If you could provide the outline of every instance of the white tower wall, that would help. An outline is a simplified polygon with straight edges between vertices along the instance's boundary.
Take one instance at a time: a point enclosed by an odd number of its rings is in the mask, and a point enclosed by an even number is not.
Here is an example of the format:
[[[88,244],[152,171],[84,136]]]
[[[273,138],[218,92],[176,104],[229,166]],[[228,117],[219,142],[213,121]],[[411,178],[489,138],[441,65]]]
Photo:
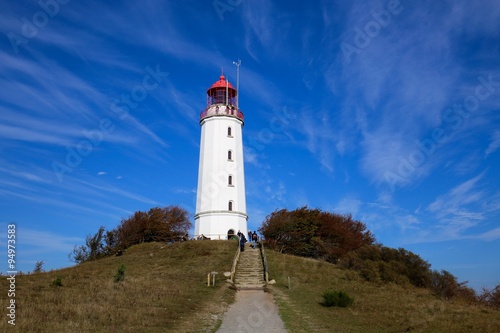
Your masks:
[[[201,127],[201,134],[197,197],[195,219],[195,237],[203,235],[212,239],[226,239],[230,229],[235,234],[240,231],[247,235],[247,223],[244,169],[242,134],[243,114],[235,109],[233,105],[215,104],[209,106],[202,114],[200,123]]]

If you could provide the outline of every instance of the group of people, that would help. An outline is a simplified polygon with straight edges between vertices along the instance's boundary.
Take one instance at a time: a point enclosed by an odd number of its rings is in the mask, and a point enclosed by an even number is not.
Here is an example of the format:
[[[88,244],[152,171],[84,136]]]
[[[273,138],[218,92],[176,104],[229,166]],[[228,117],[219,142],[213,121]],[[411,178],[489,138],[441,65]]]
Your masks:
[[[252,230],[248,230],[248,239],[252,242],[251,246],[254,250],[256,248],[258,239],[258,236],[255,230],[252,234]],[[245,244],[247,241],[247,240],[244,234],[240,231],[238,231],[237,236],[238,234],[240,245],[240,251],[244,252]]]

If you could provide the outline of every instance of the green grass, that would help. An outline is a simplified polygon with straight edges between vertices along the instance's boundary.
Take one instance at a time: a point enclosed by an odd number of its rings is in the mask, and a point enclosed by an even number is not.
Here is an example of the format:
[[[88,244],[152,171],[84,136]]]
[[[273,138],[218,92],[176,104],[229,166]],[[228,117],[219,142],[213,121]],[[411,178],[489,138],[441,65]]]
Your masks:
[[[280,309],[280,313],[289,332],[382,332],[386,333],[417,332],[500,332],[500,311],[484,306],[466,304],[459,301],[444,301],[432,295],[428,290],[408,286],[368,282],[364,281],[356,272],[342,269],[325,262],[282,254],[267,250],[270,278],[275,279],[277,283],[269,289],[275,294]],[[354,299],[354,303],[347,308],[322,306],[324,290],[342,290]],[[288,288],[288,277],[290,277],[290,288]]]
[[[18,275],[16,279],[16,303],[17,307],[15,331],[22,332],[204,332],[215,326],[225,308],[224,304],[234,302],[234,291],[228,288],[222,273],[231,269],[232,260],[237,246],[236,242],[220,241],[193,241],[169,245],[157,243],[148,243],[132,247],[119,257],[111,257],[56,271],[29,275]],[[7,280],[2,278],[0,284],[0,301],[3,309],[7,302]],[[215,287],[207,287],[207,272],[218,271]],[[4,309],[0,323],[0,332],[14,331],[7,322]],[[126,277],[119,283],[114,282],[117,274],[117,267],[126,267]],[[57,280],[62,281],[61,286],[53,283]]]

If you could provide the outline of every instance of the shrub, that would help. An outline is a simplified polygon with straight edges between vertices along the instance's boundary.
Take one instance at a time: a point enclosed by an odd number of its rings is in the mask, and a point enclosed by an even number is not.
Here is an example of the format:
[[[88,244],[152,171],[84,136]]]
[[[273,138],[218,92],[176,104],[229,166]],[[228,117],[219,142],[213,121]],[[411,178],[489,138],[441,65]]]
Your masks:
[[[286,209],[277,210],[268,216],[259,229],[260,233],[264,236],[269,247],[281,252],[289,254],[323,259],[332,263],[336,263],[348,253],[363,246],[372,244],[375,239],[364,223],[353,219],[351,215],[342,215],[309,208],[306,206],[290,211]]]
[[[346,258],[340,261],[340,265],[346,268],[359,271],[361,276],[366,280],[375,282],[379,281],[397,283],[395,284],[404,285],[408,283],[418,287],[427,287],[432,283],[430,264],[415,254],[402,248],[394,249],[377,244],[375,245],[366,245],[358,249],[347,254]]]
[[[376,262],[370,261],[372,260],[368,260],[364,263],[363,268],[360,269],[360,276],[367,281],[373,282],[377,282],[380,281],[379,268]]]
[[[483,288],[482,293],[479,297],[480,301],[484,302],[486,304],[496,308],[500,309],[500,285],[497,285],[496,287],[490,290],[486,288]]]
[[[353,304],[354,300],[353,298],[352,298],[346,293],[342,291],[333,291],[329,290],[331,291],[325,291],[323,294],[323,301],[322,305],[326,307],[329,307],[336,306],[345,308]]]
[[[458,282],[456,277],[446,270],[442,270],[441,272],[437,271],[431,271],[431,282],[430,287],[433,292],[438,296],[445,299],[450,299],[454,297],[461,297],[467,299],[472,299],[476,297],[473,290],[466,286],[467,282]]]
[[[119,282],[124,280],[125,276],[125,266],[123,263],[119,265],[117,272],[114,277],[114,282]]]
[[[112,243],[121,248],[126,248],[139,243],[156,241],[165,242],[170,240],[176,237],[185,235],[191,227],[191,223],[189,220],[189,214],[185,209],[178,206],[168,206],[162,208],[156,207],[151,209],[147,212],[137,211],[130,217],[121,221],[120,225],[113,231],[113,235],[109,235],[112,239]]]
[[[63,286],[61,277],[59,276],[58,276],[52,281],[52,285],[58,287],[59,287]]]

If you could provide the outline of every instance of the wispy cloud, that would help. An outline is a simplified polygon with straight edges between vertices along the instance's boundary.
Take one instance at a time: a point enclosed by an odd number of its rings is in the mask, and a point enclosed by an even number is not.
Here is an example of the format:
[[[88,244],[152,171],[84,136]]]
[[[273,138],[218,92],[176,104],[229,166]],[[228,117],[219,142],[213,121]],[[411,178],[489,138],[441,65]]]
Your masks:
[[[469,27],[469,21],[474,21],[483,14],[487,15],[489,23],[496,14],[486,13],[484,8],[464,2],[434,6],[405,2],[399,15],[393,16],[391,22],[374,37],[366,48],[360,49],[351,64],[345,64],[342,56],[332,61],[325,73],[325,80],[333,94],[343,94],[344,100],[341,111],[342,126],[331,126],[339,133],[338,138],[349,138],[351,142],[356,142],[356,136],[346,134],[359,131],[363,134],[359,144],[346,144],[352,149],[362,148],[361,168],[369,179],[378,184],[384,184],[386,172],[396,172],[401,163],[401,158],[406,158],[418,148],[418,142],[427,138],[433,130],[442,124],[444,110],[469,95],[477,83],[476,77],[480,72],[473,73],[474,68],[464,68],[459,51],[460,47],[457,30],[466,30],[472,34],[484,34],[483,28]],[[381,4],[350,4],[340,42],[353,43],[356,28],[363,29],[365,23],[374,19],[369,12],[383,9]],[[448,158],[448,154],[441,152],[430,157],[399,185],[405,186],[420,180]],[[470,77],[469,81],[459,80],[464,77]],[[489,33],[493,26],[489,24],[487,29]],[[474,115],[478,119],[484,116]]]
[[[435,215],[439,222],[439,227],[451,238],[458,238],[463,237],[463,233],[476,225],[486,218],[485,214],[481,208],[473,205],[479,203],[485,196],[485,191],[481,190],[479,183],[484,176],[485,172],[460,184],[453,188],[447,193],[439,197],[426,208]]]
[[[77,244],[81,243],[85,240],[80,237],[74,237],[61,235],[50,232],[31,229],[25,229],[21,227],[19,231],[19,243],[24,246],[28,246],[34,251],[41,253],[60,252],[67,253]]]
[[[335,131],[332,131],[331,125],[332,121],[329,114],[331,110],[306,109],[297,117],[302,120],[297,125],[297,131],[301,132],[305,137],[305,146],[314,157],[319,161],[326,172],[333,173],[335,168],[334,165],[334,157],[337,153],[337,149],[342,150],[342,145],[335,147],[337,138]]]
[[[494,241],[500,239],[500,228],[496,228],[491,230],[490,230],[481,234],[477,235],[470,236],[471,239],[476,239],[484,241]]]
[[[487,148],[485,152],[486,157],[500,148],[500,130],[496,130],[493,134],[492,137],[491,142]]]

